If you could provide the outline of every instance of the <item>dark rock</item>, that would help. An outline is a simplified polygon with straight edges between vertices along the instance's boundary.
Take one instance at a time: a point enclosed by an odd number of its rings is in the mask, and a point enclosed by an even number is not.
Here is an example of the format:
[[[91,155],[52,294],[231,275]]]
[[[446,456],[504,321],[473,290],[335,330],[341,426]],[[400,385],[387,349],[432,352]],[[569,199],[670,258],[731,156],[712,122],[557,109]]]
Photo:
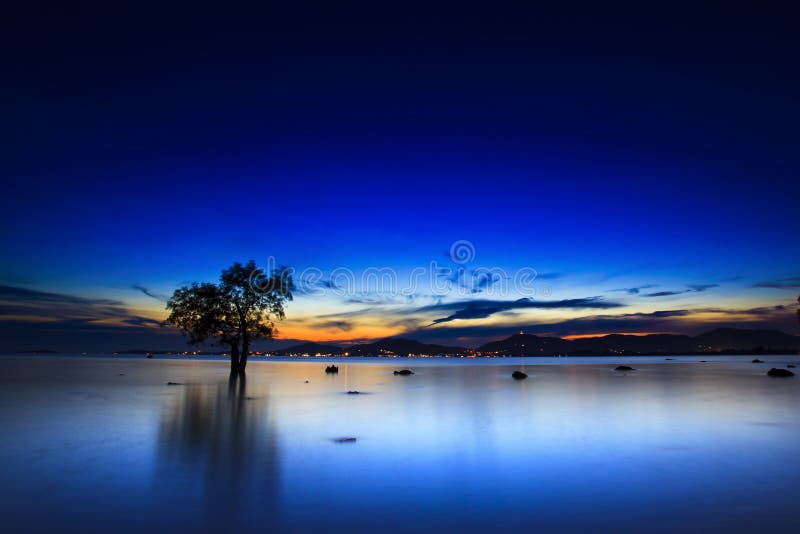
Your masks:
[[[520,371],[514,371],[511,376],[516,380],[524,379],[528,377],[529,376],[525,373]]]
[[[337,438],[334,438],[332,441],[335,443],[353,443],[357,441],[357,438],[353,437],[341,437]]]
[[[171,386],[177,386],[182,385],[181,383],[173,382],[170,381],[166,383],[166,385]]]
[[[325,367],[325,373],[330,374],[338,374],[338,367],[335,365],[330,365]]]
[[[763,361],[757,358],[752,360],[752,363],[763,363]]]
[[[306,380],[303,382],[307,384],[310,382],[307,380]]]
[[[707,363],[707,361],[705,360],[700,360],[700,363]]]
[[[787,369],[777,368],[771,368],[767,373],[768,376],[775,377],[791,377],[796,375]]]
[[[351,390],[346,392],[348,393],[346,394],[351,395],[359,395],[360,393],[360,391],[356,390]]]
[[[673,358],[665,358],[666,361],[672,361],[675,359]]]
[[[793,364],[789,364],[788,363],[787,368],[794,368],[797,367]]]
[[[414,372],[408,369],[404,369],[400,370],[396,370],[392,373],[395,375],[399,375],[404,376],[412,375],[415,373]]]
[[[635,369],[629,366],[625,365],[620,365],[615,368],[615,371],[634,371]]]
[[[146,358],[151,359],[153,358],[153,355],[151,353],[147,353]]]

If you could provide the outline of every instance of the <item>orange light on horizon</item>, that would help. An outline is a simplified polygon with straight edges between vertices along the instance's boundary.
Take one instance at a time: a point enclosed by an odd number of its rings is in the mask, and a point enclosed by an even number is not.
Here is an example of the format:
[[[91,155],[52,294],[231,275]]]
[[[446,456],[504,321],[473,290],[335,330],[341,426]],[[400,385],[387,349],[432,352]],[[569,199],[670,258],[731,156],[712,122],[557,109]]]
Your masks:
[[[624,335],[641,337],[643,336],[659,334],[670,334],[665,332],[608,332],[606,333],[578,334],[563,336],[562,335],[562,339],[570,340],[591,338],[595,338],[604,337],[610,335]]]
[[[402,328],[394,328],[378,325],[369,325],[357,326],[350,330],[343,331],[327,329],[322,329],[315,327],[296,324],[282,324],[278,323],[279,334],[277,338],[303,339],[312,342],[350,341],[354,339],[377,339],[395,336],[402,333]]]

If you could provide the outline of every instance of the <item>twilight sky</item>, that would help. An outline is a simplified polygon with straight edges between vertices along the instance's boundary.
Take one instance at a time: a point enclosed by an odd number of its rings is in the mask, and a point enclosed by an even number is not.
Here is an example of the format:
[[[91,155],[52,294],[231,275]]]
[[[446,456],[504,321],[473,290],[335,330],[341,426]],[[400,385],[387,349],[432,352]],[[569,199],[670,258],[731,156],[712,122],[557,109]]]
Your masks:
[[[506,9],[495,3],[479,9],[339,4],[232,8],[196,7],[172,10],[79,3],[70,6],[38,4],[10,13],[2,22],[3,101],[0,290],[0,350],[106,350],[183,347],[175,333],[159,326],[166,296],[187,281],[213,281],[233,261],[288,264],[305,280],[281,327],[281,339],[348,342],[402,334],[422,340],[473,346],[520,330],[566,336],[623,332],[697,333],[720,325],[774,328],[797,334],[795,312],[800,286],[798,227],[800,112],[800,16],[779,6],[699,8],[670,2],[660,7],[570,7],[566,11]],[[451,246],[460,240],[470,254],[463,264],[450,257]]]

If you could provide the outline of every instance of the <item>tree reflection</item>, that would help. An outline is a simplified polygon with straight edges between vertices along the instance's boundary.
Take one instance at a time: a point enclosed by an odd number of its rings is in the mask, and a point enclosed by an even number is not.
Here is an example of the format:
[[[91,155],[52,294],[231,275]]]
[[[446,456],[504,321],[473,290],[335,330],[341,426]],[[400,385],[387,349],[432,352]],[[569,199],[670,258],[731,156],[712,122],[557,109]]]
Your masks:
[[[158,474],[179,477],[188,483],[187,492],[202,491],[205,495],[207,520],[213,523],[224,523],[227,528],[235,526],[237,522],[255,519],[252,515],[269,513],[278,491],[279,466],[276,435],[269,411],[269,400],[266,388],[249,392],[244,374],[232,373],[227,383],[184,385],[182,393],[165,405],[160,427],[159,460],[161,467]]]

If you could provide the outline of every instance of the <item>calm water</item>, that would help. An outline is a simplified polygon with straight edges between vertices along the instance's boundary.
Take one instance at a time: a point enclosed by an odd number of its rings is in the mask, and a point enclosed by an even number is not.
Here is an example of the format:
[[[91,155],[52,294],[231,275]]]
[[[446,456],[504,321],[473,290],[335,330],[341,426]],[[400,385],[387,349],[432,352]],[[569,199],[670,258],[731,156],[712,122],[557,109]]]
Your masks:
[[[215,530],[238,528],[268,532],[428,532],[595,531],[666,532],[703,530],[797,532],[800,527],[800,376],[786,379],[765,377],[766,369],[798,360],[798,356],[762,357],[768,364],[752,364],[749,357],[699,363],[699,358],[635,358],[347,361],[336,376],[325,376],[323,361],[253,361],[244,382],[229,383],[225,361],[27,356],[0,358],[0,518],[4,531],[70,531]],[[635,373],[617,373],[610,369],[621,362],[634,362]],[[510,372],[522,367],[531,377],[513,382]],[[414,368],[414,376],[393,376],[393,369]],[[336,443],[343,437],[356,437],[356,442]]]

